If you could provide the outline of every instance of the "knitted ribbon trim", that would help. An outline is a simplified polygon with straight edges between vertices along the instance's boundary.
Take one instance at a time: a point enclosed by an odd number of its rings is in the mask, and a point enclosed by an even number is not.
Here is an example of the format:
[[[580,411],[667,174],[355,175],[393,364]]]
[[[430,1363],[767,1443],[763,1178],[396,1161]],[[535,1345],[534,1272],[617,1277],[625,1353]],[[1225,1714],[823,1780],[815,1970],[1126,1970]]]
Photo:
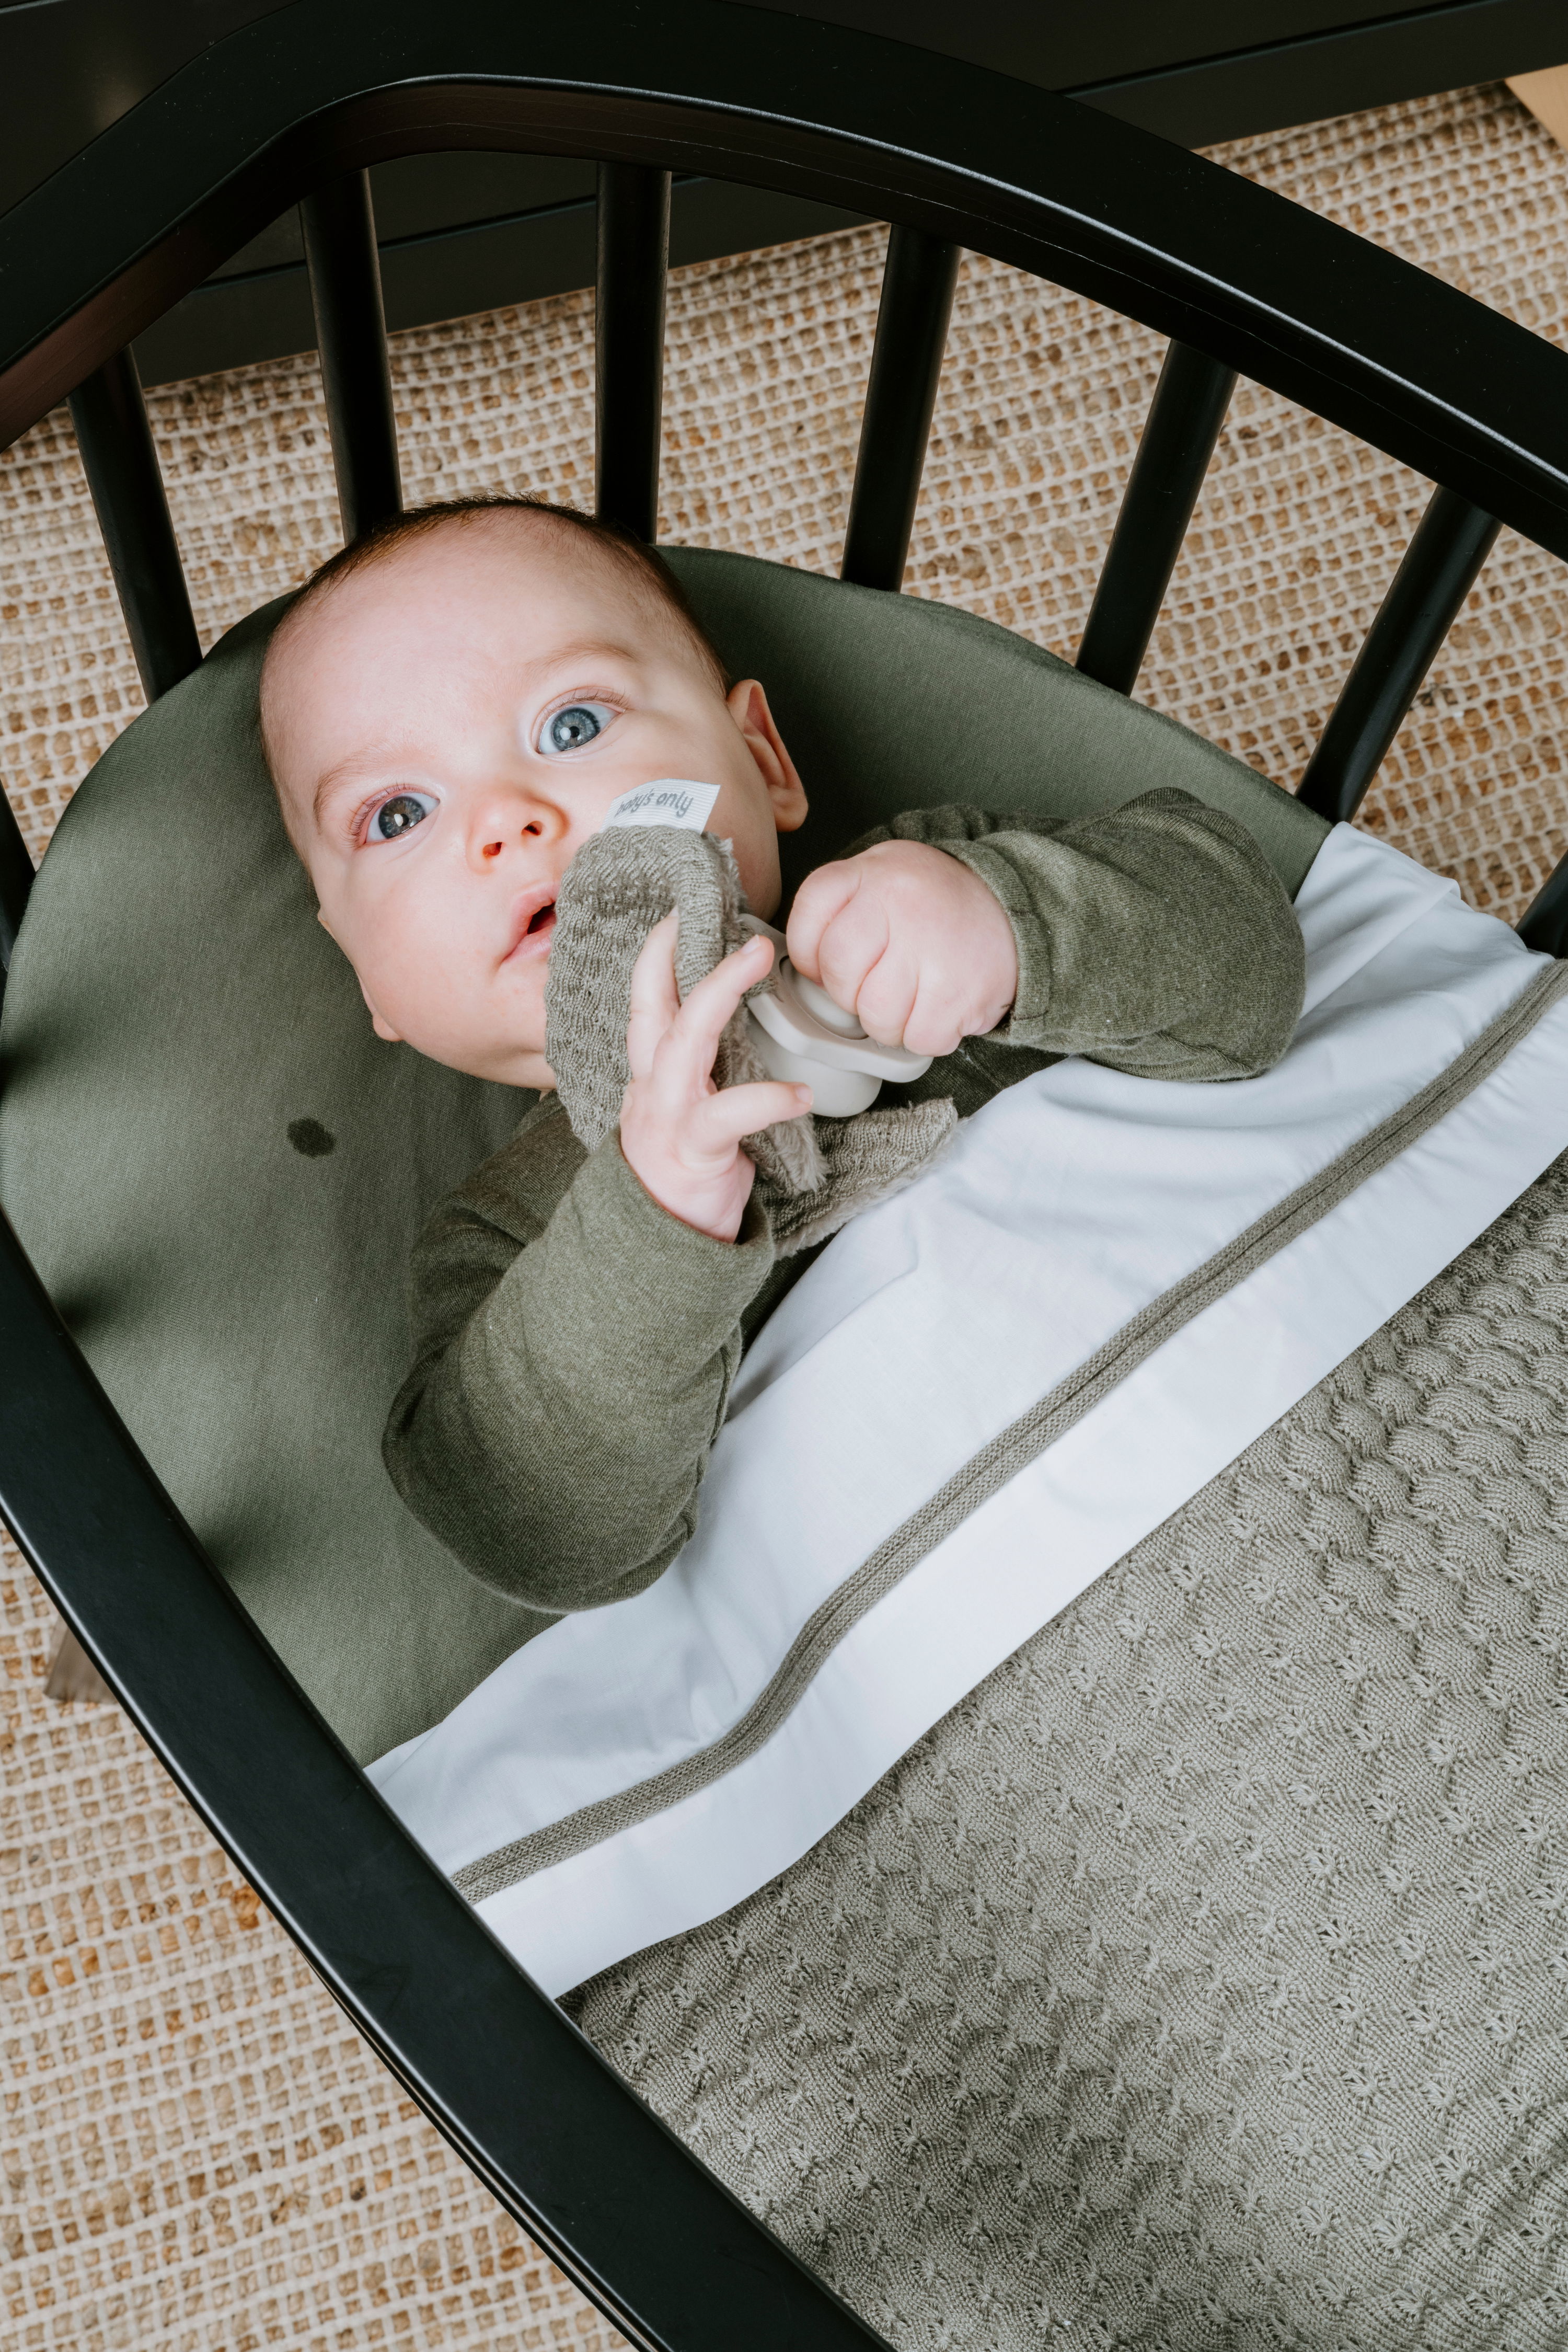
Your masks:
[[[814,1611],[758,1698],[726,1733],[668,1768],[471,1862],[451,1874],[457,1890],[476,1904],[635,1824],[705,1789],[759,1749],[782,1723],[833,1650],[855,1624],[965,1519],[1060,1438],[1177,1330],[1258,1268],[1415,1141],[1486,1078],[1545,1013],[1568,993],[1568,961],[1546,968],[1436,1079],[1148,1307],[982,1449],[894,1532]]]

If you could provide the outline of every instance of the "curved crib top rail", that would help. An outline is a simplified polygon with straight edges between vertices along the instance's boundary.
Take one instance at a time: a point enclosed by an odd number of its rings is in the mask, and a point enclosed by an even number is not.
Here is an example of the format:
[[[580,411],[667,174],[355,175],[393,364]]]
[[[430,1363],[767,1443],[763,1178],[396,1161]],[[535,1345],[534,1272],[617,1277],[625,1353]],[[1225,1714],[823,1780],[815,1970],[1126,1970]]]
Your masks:
[[[1222,167],[1048,91],[876,37],[717,0],[596,0],[570,11],[520,12],[510,0],[471,0],[459,11],[432,11],[423,0],[299,0],[212,46],[0,220],[0,280],[7,290],[0,371],[0,437],[12,439],[287,205],[334,173],[424,149],[513,147],[741,178],[852,206],[1009,262],[1091,296],[1301,402],[1568,558],[1568,420],[1561,357],[1538,338],[1423,272]]]
[[[894,223],[850,521],[845,576],[893,588],[901,578],[960,246],[972,247],[1101,300],[1174,339],[1078,662],[1103,682],[1130,688],[1239,370],[1430,476],[1439,486],[1320,746],[1306,796],[1325,814],[1354,809],[1503,520],[1568,558],[1568,356],[1403,261],[1214,164],[1050,93],[892,41],[724,0],[588,0],[573,11],[521,11],[514,0],[299,0],[214,43],[0,219],[0,443],[68,395],[150,696],[194,665],[196,642],[128,343],[288,204],[302,199],[346,531],[398,504],[396,457],[364,167],[422,149],[507,147],[601,160],[599,503],[652,535],[669,172],[692,170],[844,203]],[[15,1532],[156,1749],[352,2016],[473,2167],[633,2341],[653,2347],[849,2347],[878,2340],[727,2197],[518,1972],[401,1830],[235,1603],[127,1434],[0,1219],[0,1500]],[[18,836],[0,826],[0,949],[31,875]]]

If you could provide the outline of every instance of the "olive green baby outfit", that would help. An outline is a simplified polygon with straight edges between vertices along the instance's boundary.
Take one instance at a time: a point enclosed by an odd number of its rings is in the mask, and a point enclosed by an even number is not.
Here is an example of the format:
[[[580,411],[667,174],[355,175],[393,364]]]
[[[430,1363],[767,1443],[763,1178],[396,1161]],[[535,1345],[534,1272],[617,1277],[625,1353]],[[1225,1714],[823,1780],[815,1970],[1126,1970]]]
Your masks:
[[[695,1528],[699,1489],[743,1348],[815,1253],[783,1257],[755,1199],[733,1244],[684,1225],[643,1191],[612,1132],[590,1152],[575,1135],[556,1095],[533,1103],[513,1139],[442,1203],[420,1239],[412,1264],[416,1360],[389,1415],[382,1453],[396,1487],[416,1517],[482,1581],[551,1618],[635,1594],[663,1572]],[[1290,899],[1249,834],[1228,816],[1176,790],[1160,789],[1113,810],[1064,822],[947,807],[904,815],[856,845],[895,837],[937,845],[981,876],[1008,913],[1017,944],[1019,984],[1009,1018],[988,1037],[967,1039],[911,1087],[884,1089],[879,1107],[946,1097],[967,1118],[1004,1087],[1071,1053],[1150,1078],[1214,1081],[1256,1076],[1280,1058],[1301,1007],[1305,955]]]

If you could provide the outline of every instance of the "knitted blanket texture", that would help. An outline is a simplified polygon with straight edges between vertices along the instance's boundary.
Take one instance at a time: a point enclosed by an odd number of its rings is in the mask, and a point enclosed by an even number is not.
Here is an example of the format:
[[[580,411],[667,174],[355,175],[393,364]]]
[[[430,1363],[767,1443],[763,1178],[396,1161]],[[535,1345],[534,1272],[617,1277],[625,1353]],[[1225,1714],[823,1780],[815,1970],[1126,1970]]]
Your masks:
[[[719,1920],[614,1967],[568,2000],[586,2032],[736,2192],[905,2352],[1033,2352],[1045,2346],[1239,2352],[1562,2352],[1568,2327],[1568,1170],[1563,1160],[1375,1337],[945,1718],[805,1859]]]
[[[745,903],[730,845],[707,835],[663,825],[605,830],[586,841],[569,867],[559,896],[547,990],[546,1054],[573,1131],[591,1151],[616,1127],[629,1076],[626,1044],[632,968],[652,928],[674,908],[680,915],[674,967],[681,998],[748,936],[739,919]],[[931,1101],[833,1119],[814,1117],[783,1122],[744,1140],[758,1171],[757,1195],[768,1215],[776,1249],[783,1255],[824,1239],[855,1214],[911,1181],[946,1140],[957,1122],[951,1102]],[[724,1087],[768,1076],[751,1045],[744,1003],[725,1030],[715,1066],[715,1082]]]

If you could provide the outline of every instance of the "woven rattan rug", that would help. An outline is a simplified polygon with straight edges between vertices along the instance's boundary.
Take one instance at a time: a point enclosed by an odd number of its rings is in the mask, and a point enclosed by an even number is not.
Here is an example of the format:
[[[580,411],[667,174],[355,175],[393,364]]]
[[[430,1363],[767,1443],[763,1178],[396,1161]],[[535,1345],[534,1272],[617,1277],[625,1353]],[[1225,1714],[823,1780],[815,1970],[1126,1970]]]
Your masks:
[[[452,2158],[340,2017],[111,1706],[58,1706],[41,1696],[52,1624],[14,1555],[0,1582],[3,1612],[0,2043],[6,2352],[255,2352],[255,2347],[601,2347],[618,2341]],[[1084,302],[978,259],[965,265],[913,552],[909,586],[987,614],[1066,654],[1073,650],[1160,359],[1158,340]],[[1270,394],[1239,389],[1139,691],[1281,782],[1293,783],[1425,499],[1423,482]],[[883,242],[867,230],[679,273],[671,292],[663,534],[831,571],[837,564]],[[1555,562],[1505,533],[1365,808],[1366,824],[1459,881],[1477,906],[1516,915],[1568,842],[1563,573]],[[1568,160],[1502,89],[1488,87],[1230,146],[1222,160],[1412,257],[1555,341],[1568,341]],[[141,702],[65,414],[0,457],[0,694],[6,781],[37,849],[83,772]],[[160,390],[150,403],[204,640],[304,572],[336,545],[337,514],[315,362],[305,357]],[[591,482],[591,298],[581,294],[397,338],[393,362],[409,499],[499,486],[584,501]]]

